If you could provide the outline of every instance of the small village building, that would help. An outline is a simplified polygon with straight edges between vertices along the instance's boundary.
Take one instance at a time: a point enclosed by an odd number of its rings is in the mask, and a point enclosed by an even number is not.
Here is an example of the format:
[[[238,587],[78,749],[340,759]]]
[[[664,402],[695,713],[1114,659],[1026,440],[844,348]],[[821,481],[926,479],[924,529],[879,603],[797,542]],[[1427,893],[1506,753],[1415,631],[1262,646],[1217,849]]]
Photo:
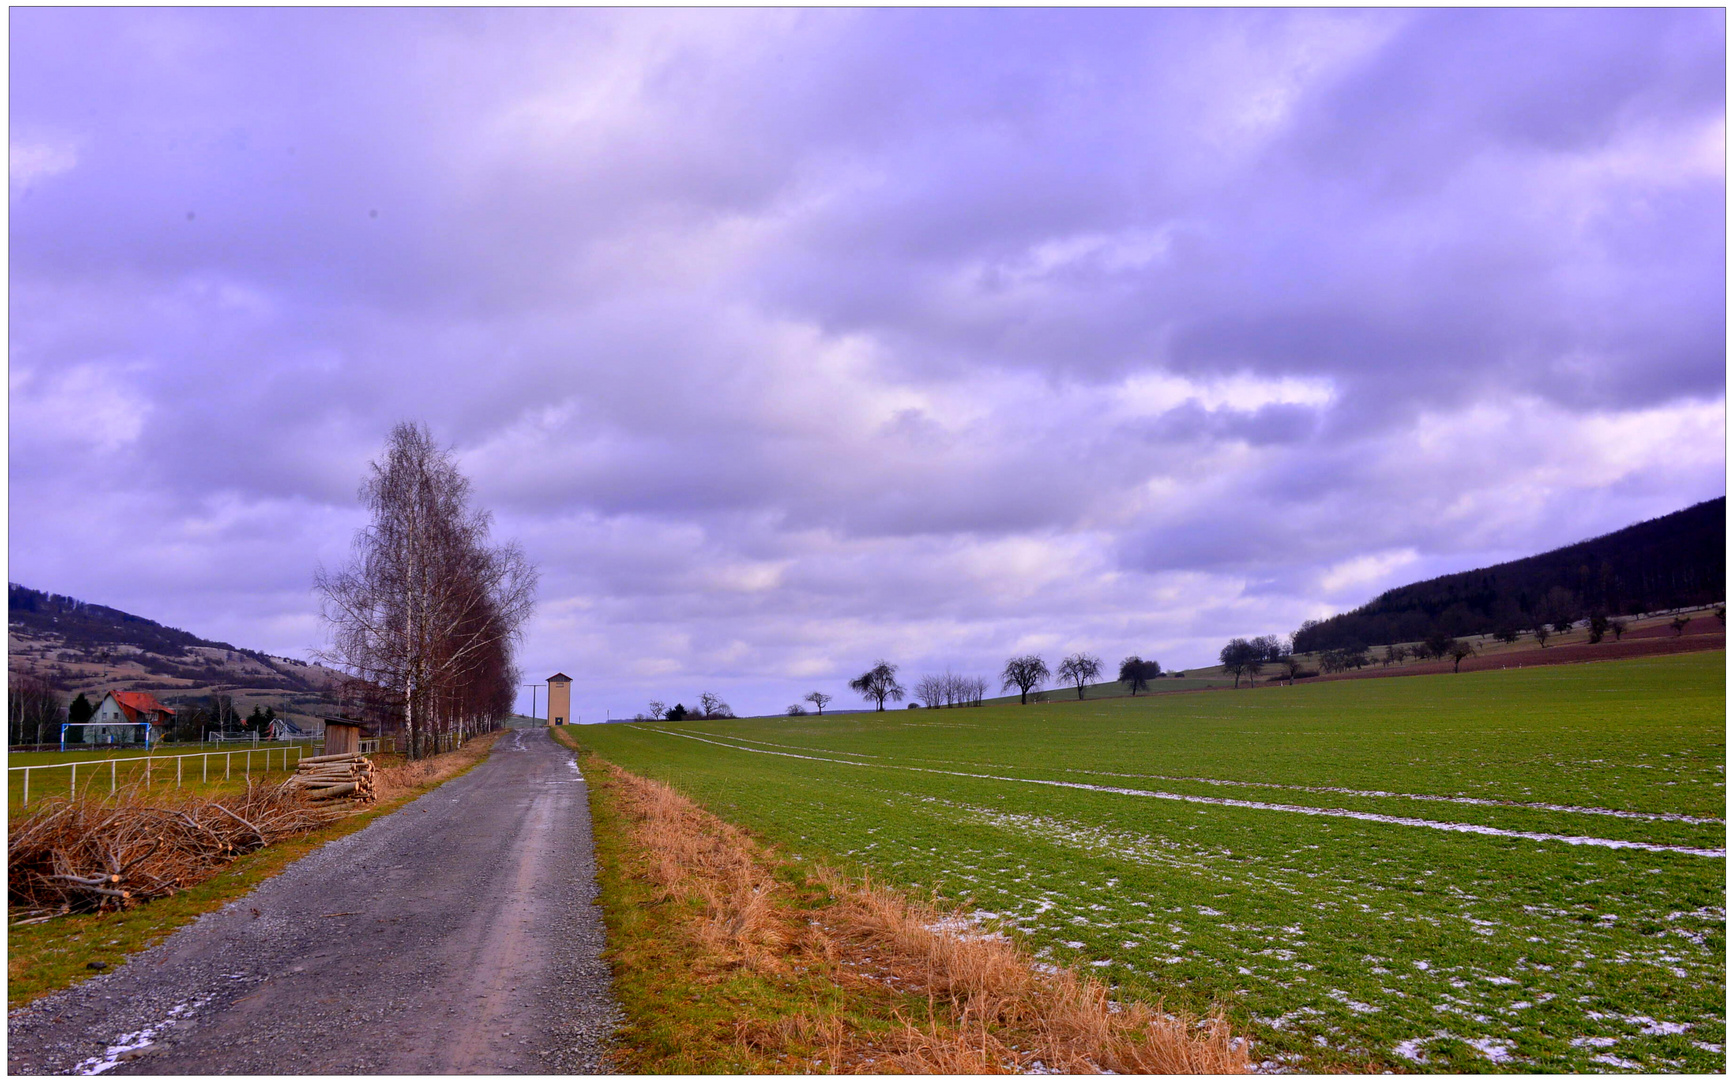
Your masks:
[[[324,755],[348,754],[360,752],[360,741],[363,736],[363,724],[359,721],[345,718],[331,717],[324,717]]]
[[[307,737],[309,733],[292,720],[283,716],[276,716],[270,723],[267,732],[266,738],[272,740],[284,740]]]
[[[570,691],[571,679],[562,672],[548,678],[548,726],[555,726],[567,724],[571,715],[570,706]]]
[[[83,728],[83,742],[94,745],[140,745],[157,742],[172,729],[176,714],[175,710],[163,705],[147,691],[112,691],[106,694],[89,719],[90,726]]]

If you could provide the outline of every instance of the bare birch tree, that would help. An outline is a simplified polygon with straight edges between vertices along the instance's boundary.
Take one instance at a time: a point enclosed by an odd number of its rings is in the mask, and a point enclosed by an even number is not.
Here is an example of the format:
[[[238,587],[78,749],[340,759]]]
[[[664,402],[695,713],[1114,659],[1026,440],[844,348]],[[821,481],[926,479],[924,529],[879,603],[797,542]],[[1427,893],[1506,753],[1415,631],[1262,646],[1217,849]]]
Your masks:
[[[462,735],[499,724],[510,711],[518,679],[511,655],[533,606],[537,573],[516,544],[490,546],[491,514],[469,506],[470,486],[448,451],[438,448],[425,425],[402,423],[393,429],[382,459],[373,463],[359,495],[373,516],[370,524],[355,535],[353,562],[333,575],[321,567],[314,576],[333,643],[318,655],[370,686],[401,722],[412,758],[438,751],[443,735]]]

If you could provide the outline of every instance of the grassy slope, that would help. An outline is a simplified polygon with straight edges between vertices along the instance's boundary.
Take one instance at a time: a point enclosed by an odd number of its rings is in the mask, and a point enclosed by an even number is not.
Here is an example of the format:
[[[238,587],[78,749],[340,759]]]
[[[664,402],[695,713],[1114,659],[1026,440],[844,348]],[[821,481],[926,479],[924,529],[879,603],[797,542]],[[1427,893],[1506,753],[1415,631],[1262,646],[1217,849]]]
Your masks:
[[[1197,1012],[1222,999],[1258,1037],[1265,1054],[1312,1066],[1495,1068],[1601,1069],[1610,1055],[1657,1069],[1723,1069],[1724,1009],[1725,859],[1616,850],[918,772],[923,768],[1327,807],[1528,831],[1724,848],[1726,827],[1292,789],[1304,785],[1724,817],[1724,652],[1615,663],[1114,700],[954,711],[582,728],[579,738],[628,769],[672,782],[718,813],[793,849],[840,857],[902,886],[973,899],[1053,956],[1092,963],[1130,995],[1162,996]],[[1222,787],[1204,779],[1287,785],[1281,788]],[[1644,1019],[1692,1028],[1653,1034]],[[813,755],[830,761],[773,756],[747,749]],[[731,743],[731,750],[656,730]]]
[[[70,762],[78,763],[77,778],[81,792],[100,796],[109,793],[111,784],[128,787],[145,781],[147,757],[152,791],[176,791],[176,757],[181,755],[181,791],[209,798],[244,791],[248,777],[282,779],[293,772],[298,758],[294,750],[272,745],[267,749],[226,751],[220,756],[200,757],[212,752],[202,750],[145,752],[122,750],[17,753],[8,755],[8,805],[13,815],[25,810],[23,772],[14,770],[24,766],[62,766]],[[30,769],[29,793],[32,807],[47,797],[67,796],[73,770],[63,767]],[[317,751],[304,751],[306,757]]]
[[[40,924],[10,928],[8,936],[8,1004],[11,1008],[74,984],[97,973],[87,966],[93,961],[114,967],[206,913],[221,908],[327,843],[357,831],[486,759],[483,752],[473,761],[434,781],[381,801],[372,808],[343,819],[314,833],[238,857],[217,876],[172,896],[117,912],[65,916]]]

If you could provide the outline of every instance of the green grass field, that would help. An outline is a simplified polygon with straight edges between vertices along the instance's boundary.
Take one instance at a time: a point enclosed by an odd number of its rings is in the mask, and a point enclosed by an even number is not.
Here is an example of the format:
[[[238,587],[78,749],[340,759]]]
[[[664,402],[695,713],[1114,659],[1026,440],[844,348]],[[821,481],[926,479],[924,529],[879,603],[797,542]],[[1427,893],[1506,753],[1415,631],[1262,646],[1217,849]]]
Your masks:
[[[1040,958],[1093,970],[1121,993],[1199,1012],[1220,1001],[1254,1042],[1254,1058],[1278,1067],[1480,1071],[1723,1071],[1725,1067],[1725,653],[1711,652],[1646,660],[1036,705],[820,717],[577,727],[583,743],[631,771],[669,781],[717,813],[799,853],[824,857],[908,888],[972,902],[984,923],[1022,935]]]
[[[319,749],[302,746],[299,750],[266,743],[257,748],[243,747],[220,751],[197,744],[160,748],[153,753],[125,749],[57,752],[7,753],[8,808],[15,814],[26,808],[26,790],[32,807],[44,798],[69,795],[74,777],[69,764],[77,763],[76,780],[81,795],[104,796],[116,789],[147,786],[151,793],[181,789],[208,797],[244,789],[248,778],[282,780],[292,773],[299,756],[317,754]],[[24,768],[30,772],[27,789]]]

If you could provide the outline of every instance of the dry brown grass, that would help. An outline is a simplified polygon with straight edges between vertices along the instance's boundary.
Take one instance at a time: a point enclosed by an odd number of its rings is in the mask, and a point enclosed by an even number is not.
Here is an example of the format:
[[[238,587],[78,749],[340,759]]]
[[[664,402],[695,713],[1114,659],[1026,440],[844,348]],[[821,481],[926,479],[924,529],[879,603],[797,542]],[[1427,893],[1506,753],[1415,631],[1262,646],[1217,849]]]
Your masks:
[[[374,793],[379,800],[386,801],[441,782],[474,765],[487,756],[497,738],[504,733],[496,731],[477,736],[455,750],[416,761],[403,761],[378,768],[374,775]]]
[[[1017,945],[1001,937],[958,932],[960,913],[821,868],[807,872],[807,884],[820,886],[831,902],[813,911],[786,902],[791,889],[775,876],[781,861],[741,830],[709,814],[668,786],[609,766],[627,819],[635,830],[661,900],[701,900],[702,917],[688,928],[704,958],[696,975],[742,967],[767,975],[816,964],[833,969],[840,985],[862,978],[928,999],[924,1016],[902,1016],[892,1034],[865,1034],[832,1012],[764,1020],[745,1016],[737,1026],[736,1039],[768,1057],[787,1045],[826,1046],[825,1068],[834,1071],[976,1074],[1026,1071],[1037,1062],[1052,1071],[1138,1073],[1244,1073],[1248,1062],[1245,1040],[1234,1038],[1220,1015],[1197,1024],[1142,1002],[1115,1003],[1101,981],[1068,970],[1040,971]]]

